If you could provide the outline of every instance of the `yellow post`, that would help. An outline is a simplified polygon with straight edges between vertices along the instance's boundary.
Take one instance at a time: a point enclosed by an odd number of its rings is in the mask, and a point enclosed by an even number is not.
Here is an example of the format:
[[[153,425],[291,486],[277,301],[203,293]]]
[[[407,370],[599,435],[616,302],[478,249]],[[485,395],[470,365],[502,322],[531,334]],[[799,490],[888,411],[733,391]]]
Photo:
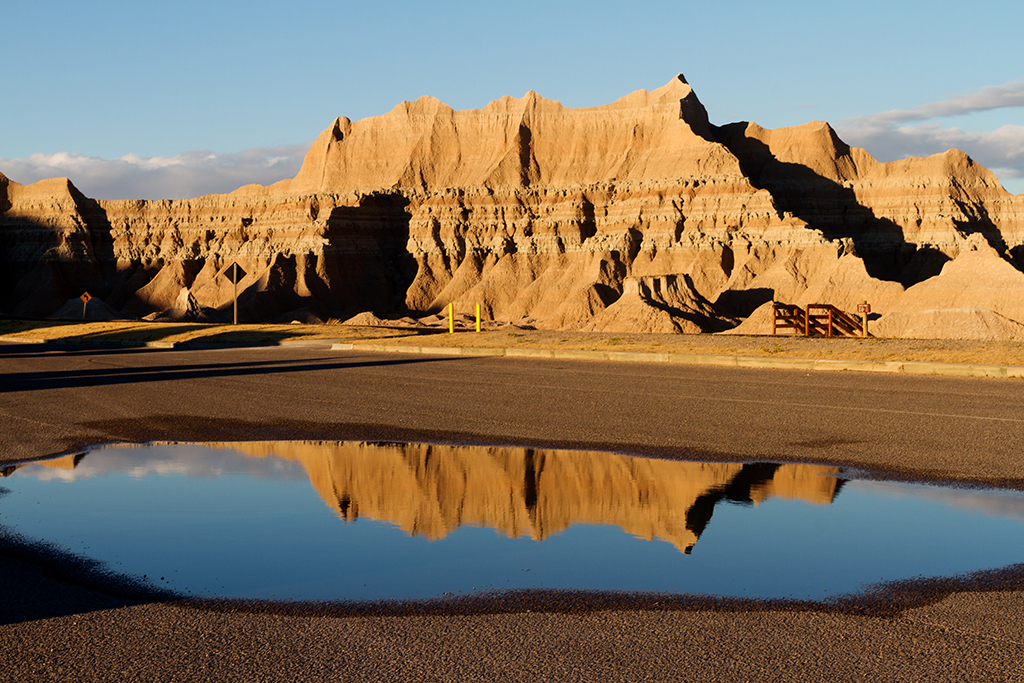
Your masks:
[[[481,306],[478,302],[476,305],[476,331],[478,334],[481,330]]]
[[[453,304],[454,303],[450,302],[448,307],[449,317],[449,332],[450,334],[454,333],[454,321]]]

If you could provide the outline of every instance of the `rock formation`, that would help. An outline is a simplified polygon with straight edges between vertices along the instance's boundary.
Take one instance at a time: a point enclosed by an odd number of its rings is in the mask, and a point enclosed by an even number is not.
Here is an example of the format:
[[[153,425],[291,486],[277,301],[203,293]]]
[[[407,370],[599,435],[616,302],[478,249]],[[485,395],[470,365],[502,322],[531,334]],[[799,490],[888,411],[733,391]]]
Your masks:
[[[479,110],[457,111],[430,97],[403,103],[387,114],[354,122],[339,117],[315,140],[297,177],[267,187],[247,186],[229,194],[174,201],[95,201],[82,196],[66,178],[22,186],[0,175],[0,244],[4,266],[0,311],[18,315],[49,315],[86,289],[126,316],[229,311],[233,288],[227,270],[235,261],[247,272],[239,287],[242,320],[291,320],[304,310],[311,315],[347,319],[366,311],[380,318],[429,316],[454,301],[457,312],[470,314],[479,302],[487,318],[540,328],[698,332],[731,329],[766,302],[829,303],[848,310],[867,299],[876,313],[920,317],[921,312],[976,308],[1024,324],[1024,197],[1007,194],[992,174],[955,149],[929,158],[880,163],[864,150],[847,146],[825,122],[767,131],[751,122],[715,126],[682,75],[650,93],[642,89],[605,106],[571,110],[531,92],[519,99],[504,97]]]

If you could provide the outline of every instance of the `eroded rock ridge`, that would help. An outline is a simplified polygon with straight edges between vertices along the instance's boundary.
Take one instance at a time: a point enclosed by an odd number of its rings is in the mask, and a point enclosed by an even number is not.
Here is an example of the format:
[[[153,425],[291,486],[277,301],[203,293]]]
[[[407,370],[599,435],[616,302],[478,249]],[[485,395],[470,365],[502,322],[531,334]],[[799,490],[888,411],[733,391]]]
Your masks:
[[[862,149],[847,146],[825,122],[767,131],[751,122],[715,126],[682,74],[654,92],[640,90],[604,106],[571,110],[531,92],[521,98],[504,97],[478,110],[456,111],[432,97],[403,103],[384,115],[353,122],[339,117],[314,142],[297,177],[267,187],[247,186],[229,194],[171,201],[97,201],[86,198],[65,178],[23,186],[0,176],[0,236],[4,261],[2,309],[9,314],[46,316],[86,290],[126,317],[162,315],[182,319],[213,319],[230,310],[233,289],[227,267],[237,262],[245,271],[240,298],[242,320],[345,319],[365,310],[382,317],[434,313],[450,302],[463,314],[482,304],[486,319],[544,328],[671,332],[726,331],[749,317],[746,329],[757,332],[755,310],[770,301],[832,304],[848,310],[867,299],[896,336],[939,316],[947,329],[936,336],[958,336],[950,316],[989,320],[975,335],[1015,336],[1024,321],[1024,197],[1007,194],[993,174],[958,151],[882,164]]]

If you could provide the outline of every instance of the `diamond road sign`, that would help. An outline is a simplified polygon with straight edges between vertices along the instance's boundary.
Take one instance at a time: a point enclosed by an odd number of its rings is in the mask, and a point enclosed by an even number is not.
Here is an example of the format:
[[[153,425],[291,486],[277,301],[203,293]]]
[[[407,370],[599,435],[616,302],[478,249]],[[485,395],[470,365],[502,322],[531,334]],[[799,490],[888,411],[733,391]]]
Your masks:
[[[246,272],[236,263],[235,263],[228,266],[221,274],[231,281],[242,281],[246,276]],[[234,272],[234,269],[237,269],[237,276]]]

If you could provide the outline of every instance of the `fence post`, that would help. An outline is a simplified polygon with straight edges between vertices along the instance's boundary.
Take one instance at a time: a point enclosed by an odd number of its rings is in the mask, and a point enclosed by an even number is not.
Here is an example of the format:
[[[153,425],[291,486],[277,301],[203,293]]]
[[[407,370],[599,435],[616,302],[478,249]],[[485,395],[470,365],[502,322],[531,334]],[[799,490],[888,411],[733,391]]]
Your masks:
[[[449,333],[452,334],[454,333],[454,319],[453,306],[453,302],[450,302],[448,307],[449,321]]]

